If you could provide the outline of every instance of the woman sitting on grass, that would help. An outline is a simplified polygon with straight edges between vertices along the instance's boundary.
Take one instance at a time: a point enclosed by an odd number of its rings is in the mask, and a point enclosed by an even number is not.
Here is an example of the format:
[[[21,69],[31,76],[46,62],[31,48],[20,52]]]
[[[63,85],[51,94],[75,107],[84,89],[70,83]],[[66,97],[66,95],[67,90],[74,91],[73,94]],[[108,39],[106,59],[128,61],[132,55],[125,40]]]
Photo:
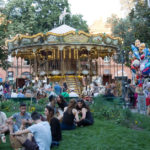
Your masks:
[[[77,125],[80,126],[85,126],[92,125],[94,122],[93,117],[91,113],[89,108],[82,99],[80,100],[78,100],[77,104],[77,108],[76,106],[79,115],[81,115],[81,119],[80,117],[79,121],[77,121]]]
[[[75,120],[78,121],[79,121],[77,110],[75,109],[76,107],[76,102],[73,98],[72,100],[70,100],[68,107],[66,107],[64,108],[64,112],[62,121],[61,128],[63,130],[70,130],[75,129]]]
[[[63,96],[61,95],[60,94],[57,98],[57,103],[59,108],[63,111],[64,111],[64,108],[67,107],[67,102],[65,101]]]
[[[58,119],[54,117],[54,109],[50,106],[46,106],[45,111],[45,115],[48,122],[50,123],[52,136],[52,143],[51,147],[55,146],[59,146],[59,142],[62,138],[61,129],[60,124]]]

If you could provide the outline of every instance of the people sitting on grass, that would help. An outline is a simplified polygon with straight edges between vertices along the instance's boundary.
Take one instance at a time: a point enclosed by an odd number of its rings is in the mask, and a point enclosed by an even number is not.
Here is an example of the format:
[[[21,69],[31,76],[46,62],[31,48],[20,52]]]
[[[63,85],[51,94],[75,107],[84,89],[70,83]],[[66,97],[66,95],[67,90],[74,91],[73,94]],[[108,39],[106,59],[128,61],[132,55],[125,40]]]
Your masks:
[[[55,146],[59,146],[59,142],[61,141],[62,137],[61,129],[59,120],[55,117],[54,116],[54,109],[50,106],[46,106],[45,111],[45,115],[48,122],[50,123],[52,136],[52,143],[51,147]]]
[[[34,124],[26,129],[25,130],[21,130],[11,134],[11,135],[16,136],[18,137],[15,137],[19,140],[23,147],[24,147],[28,150],[50,150],[50,147],[52,142],[52,138],[50,126],[48,122],[46,121],[42,121],[40,117],[40,114],[37,112],[33,112],[31,115],[31,117],[33,121]],[[25,134],[29,134],[29,136],[27,137],[21,136],[19,135],[23,135]],[[33,134],[33,138],[32,139],[32,135],[28,133],[32,133]],[[34,139],[36,140],[33,140]]]
[[[73,99],[71,99],[67,108],[66,106],[64,109],[63,120],[62,118],[61,129],[64,130],[71,130],[75,129],[75,121],[78,122],[79,121],[77,109],[76,111],[76,101]]]
[[[50,106],[54,109],[54,113],[55,115],[57,111],[56,106],[56,99],[55,101],[56,97],[54,95],[50,95],[52,96],[49,96],[49,101],[48,106]]]
[[[94,122],[94,120],[89,108],[88,105],[86,105],[84,101],[81,99],[82,100],[78,100],[77,103],[77,108],[76,106],[78,113],[78,115],[80,115],[79,119],[80,118],[78,122],[77,120],[77,125],[80,126],[85,126],[92,125]]]
[[[67,102],[65,101],[63,96],[61,95],[60,94],[57,98],[57,103],[59,108],[63,111],[64,111],[64,108],[67,107]]]

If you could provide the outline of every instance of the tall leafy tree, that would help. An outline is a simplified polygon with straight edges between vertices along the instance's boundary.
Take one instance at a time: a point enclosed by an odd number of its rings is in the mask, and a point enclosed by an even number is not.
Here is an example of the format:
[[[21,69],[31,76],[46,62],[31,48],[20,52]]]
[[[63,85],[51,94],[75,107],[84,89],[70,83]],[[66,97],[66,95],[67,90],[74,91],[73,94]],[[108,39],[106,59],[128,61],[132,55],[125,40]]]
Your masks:
[[[66,23],[78,29],[80,28],[84,30],[84,31],[88,31],[88,27],[86,23],[87,22],[83,20],[81,15],[71,15],[70,9],[69,5],[68,0],[18,0],[10,0],[6,6],[5,10],[4,12],[7,17],[7,19],[12,21],[12,23],[8,26],[8,30],[11,35],[14,35],[18,33],[23,34],[29,33],[30,34],[35,34],[41,32],[46,32],[50,30],[55,27],[59,26],[59,17],[64,8],[67,8],[67,12],[69,12],[70,14],[66,16]]]

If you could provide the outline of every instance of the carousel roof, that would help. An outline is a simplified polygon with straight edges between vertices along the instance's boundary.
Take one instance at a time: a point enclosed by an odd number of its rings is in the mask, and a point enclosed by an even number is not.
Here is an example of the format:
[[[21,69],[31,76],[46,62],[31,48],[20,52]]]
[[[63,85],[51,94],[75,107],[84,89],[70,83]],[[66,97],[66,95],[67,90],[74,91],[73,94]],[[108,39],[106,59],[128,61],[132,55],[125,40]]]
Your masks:
[[[65,24],[62,25],[51,30],[48,32],[59,34],[63,34],[71,31],[75,31],[76,29]]]
[[[23,58],[25,56],[24,53],[28,54],[29,55],[38,51],[42,50],[46,50],[57,49],[62,50],[69,47],[71,48],[80,49],[85,48],[89,51],[93,51],[91,50],[94,49],[100,53],[106,55],[111,53],[112,54],[119,49],[122,44],[122,39],[103,33],[95,34],[86,33],[83,31],[77,30],[65,24],[53,29],[46,33],[39,33],[35,35],[26,35],[18,34],[14,37],[11,39],[6,41],[6,45],[8,46],[8,51],[14,55],[20,56],[18,54],[22,54]]]

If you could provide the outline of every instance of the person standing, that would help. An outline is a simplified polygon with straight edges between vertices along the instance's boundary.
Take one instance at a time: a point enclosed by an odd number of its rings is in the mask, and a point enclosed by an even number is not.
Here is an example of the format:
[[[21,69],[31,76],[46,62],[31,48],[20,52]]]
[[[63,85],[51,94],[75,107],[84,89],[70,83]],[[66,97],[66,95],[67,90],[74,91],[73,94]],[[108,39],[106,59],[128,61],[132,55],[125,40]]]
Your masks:
[[[56,82],[54,88],[54,92],[58,95],[60,95],[62,90],[61,86],[57,83],[59,82]]]
[[[3,93],[3,86],[1,82],[0,84],[0,99],[2,99]]]

